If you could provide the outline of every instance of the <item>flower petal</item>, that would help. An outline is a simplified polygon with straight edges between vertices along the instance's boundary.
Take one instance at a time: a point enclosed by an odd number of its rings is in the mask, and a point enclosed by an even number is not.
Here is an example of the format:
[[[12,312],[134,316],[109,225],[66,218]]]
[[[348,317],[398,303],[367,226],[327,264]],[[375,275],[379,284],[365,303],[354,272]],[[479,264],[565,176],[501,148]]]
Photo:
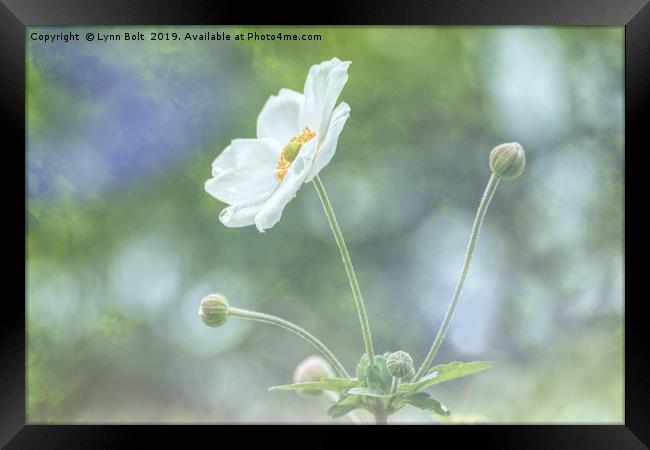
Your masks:
[[[257,122],[257,138],[273,138],[282,145],[288,143],[290,138],[297,135],[300,129],[299,119],[300,109],[304,101],[304,95],[298,92],[288,89],[283,88],[279,92],[277,96],[272,96],[267,100],[258,117]]]
[[[263,201],[252,204],[248,204],[228,206],[222,210],[219,216],[219,220],[227,227],[242,227],[252,225],[255,223],[255,217],[263,204]]]
[[[269,197],[279,183],[275,177],[276,166],[281,149],[278,143],[271,139],[235,139],[214,161],[212,167],[213,178],[206,181],[204,190],[214,197],[223,202],[231,204],[263,200]]]
[[[348,78],[347,70],[351,62],[334,58],[330,60],[311,67],[306,80],[304,88],[304,102],[300,114],[300,122],[302,126],[309,126],[319,132],[321,143],[326,134],[331,115],[337,100]]]
[[[339,136],[350,114],[350,108],[347,103],[343,102],[335,108],[332,114],[331,119],[326,136],[317,151],[313,165],[308,176],[306,177],[305,182],[311,181],[330,161],[335,153]]]
[[[304,145],[301,149],[298,155],[291,165],[281,184],[273,194],[264,204],[255,218],[255,223],[258,231],[262,232],[274,226],[280,219],[284,208],[290,200],[294,198],[305,178],[309,173],[312,166],[315,150],[316,140],[312,140]]]

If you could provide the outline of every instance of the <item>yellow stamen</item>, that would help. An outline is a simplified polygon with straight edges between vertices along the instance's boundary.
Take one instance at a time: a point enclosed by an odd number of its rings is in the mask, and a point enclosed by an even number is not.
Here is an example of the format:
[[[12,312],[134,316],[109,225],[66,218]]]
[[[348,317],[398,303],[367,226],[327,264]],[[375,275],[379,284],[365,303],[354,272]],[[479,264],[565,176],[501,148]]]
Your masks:
[[[316,132],[312,130],[307,126],[305,126],[300,134],[291,138],[288,143],[283,149],[276,167],[278,169],[276,173],[276,178],[281,181],[286,175],[292,162],[294,161],[303,145],[308,142],[316,136]]]
[[[284,151],[280,154],[280,159],[276,166],[278,170],[276,173],[276,178],[281,181],[286,175],[291,164],[291,161],[288,161],[285,156]]]

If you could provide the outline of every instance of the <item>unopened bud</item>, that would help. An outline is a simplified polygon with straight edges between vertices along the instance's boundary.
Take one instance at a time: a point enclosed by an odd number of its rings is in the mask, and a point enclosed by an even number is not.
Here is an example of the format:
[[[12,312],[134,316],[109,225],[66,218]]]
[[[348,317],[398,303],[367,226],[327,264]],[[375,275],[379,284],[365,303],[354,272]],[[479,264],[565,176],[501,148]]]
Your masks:
[[[407,381],[413,378],[415,374],[412,357],[409,354],[403,351],[396,351],[388,356],[386,362],[386,366],[391,375],[399,379]]]
[[[216,293],[208,295],[202,299],[199,310],[199,314],[202,320],[207,326],[214,327],[219,327],[223,325],[227,322],[229,314],[229,303],[226,297],[221,294]]]
[[[490,167],[493,173],[499,177],[507,180],[511,180],[517,178],[523,173],[525,166],[525,153],[523,148],[518,142],[512,142],[499,145],[492,150],[490,154],[489,161]]]
[[[328,362],[323,357],[313,355],[307,358],[300,363],[295,369],[293,379],[295,383],[315,382],[325,378],[335,377],[333,370]],[[311,395],[319,395],[324,391],[313,389],[298,391],[304,394]]]

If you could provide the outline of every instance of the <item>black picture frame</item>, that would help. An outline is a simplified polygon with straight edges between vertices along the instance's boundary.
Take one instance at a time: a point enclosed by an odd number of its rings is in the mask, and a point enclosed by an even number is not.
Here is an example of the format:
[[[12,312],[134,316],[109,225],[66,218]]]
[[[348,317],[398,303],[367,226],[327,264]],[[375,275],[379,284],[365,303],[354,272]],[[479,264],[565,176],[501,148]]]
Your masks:
[[[646,221],[636,204],[644,193],[642,156],[650,141],[650,7],[647,0],[454,0],[430,2],[409,0],[356,3],[340,0],[301,10],[271,2],[264,3],[152,0],[139,2],[83,0],[0,0],[0,97],[5,181],[3,201],[4,223],[8,228],[3,240],[12,257],[5,251],[5,285],[14,288],[4,290],[0,319],[0,444],[9,448],[134,448],[141,438],[150,447],[177,442],[189,443],[201,438],[220,446],[224,432],[246,436],[246,430],[236,426],[67,426],[27,425],[25,410],[25,266],[20,262],[26,251],[19,236],[25,232],[26,204],[21,202],[17,187],[21,178],[26,194],[25,163],[25,69],[26,25],[160,25],[268,24],[427,25],[542,25],[581,26],[604,25],[625,27],[625,256],[625,419],[622,425],[558,425],[442,426],[431,433],[429,428],[419,426],[417,431],[427,433],[426,442],[437,446],[441,438],[451,439],[455,446],[473,442],[484,448],[579,449],[643,449],[650,445],[650,365],[647,325],[643,309],[646,298],[642,289],[644,265],[634,263],[645,249]],[[364,432],[363,427],[330,427],[321,441],[341,439],[339,433]],[[270,439],[289,427],[264,426],[264,439]],[[399,427],[374,427],[372,436],[401,431]],[[315,431],[307,428],[305,437]]]

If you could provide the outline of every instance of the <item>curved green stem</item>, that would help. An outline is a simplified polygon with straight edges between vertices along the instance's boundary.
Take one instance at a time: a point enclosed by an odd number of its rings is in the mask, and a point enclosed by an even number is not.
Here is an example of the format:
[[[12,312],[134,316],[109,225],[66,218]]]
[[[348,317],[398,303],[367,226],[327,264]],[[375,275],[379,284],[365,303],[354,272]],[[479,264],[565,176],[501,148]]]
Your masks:
[[[471,232],[462,270],[459,278],[451,301],[445,315],[439,331],[422,365],[416,374],[413,383],[421,378],[428,370],[435,356],[441,345],[447,331],[462,290],[463,285],[468,272],[469,267],[482,223],[489,205],[496,189],[500,178],[494,174],[492,174],[486,187],[477,212]]]
[[[314,346],[328,361],[336,372],[338,376],[345,378],[351,378],[346,370],[330,350],[318,339],[302,328],[290,322],[272,315],[251,311],[233,307],[229,307],[229,315],[232,316],[259,322],[275,325],[292,332],[299,336]]]
[[[344,238],[338,224],[332,207],[324,187],[318,175],[313,178],[313,183],[317,191],[333,233],[341,255],[349,281],[357,310],[362,332],[366,353],[370,361],[374,361],[374,352],[369,324],[362,295]]]

